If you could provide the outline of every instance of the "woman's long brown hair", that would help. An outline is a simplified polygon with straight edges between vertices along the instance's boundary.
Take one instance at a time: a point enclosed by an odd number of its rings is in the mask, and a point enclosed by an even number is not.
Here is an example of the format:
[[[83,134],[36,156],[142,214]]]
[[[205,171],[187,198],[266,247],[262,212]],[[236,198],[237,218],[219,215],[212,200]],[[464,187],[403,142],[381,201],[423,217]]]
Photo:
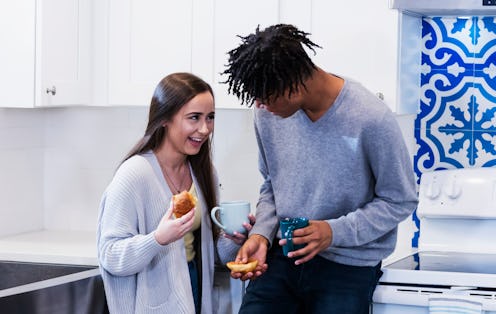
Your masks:
[[[167,130],[163,126],[164,121],[171,121],[176,113],[188,102],[197,95],[207,91],[214,95],[210,85],[200,78],[190,73],[174,73],[167,76],[161,80],[155,89],[151,102],[149,112],[148,123],[144,135],[125,157],[124,161],[135,155],[159,148],[162,143]],[[216,191],[213,170],[211,151],[211,140],[209,137],[206,142],[202,145],[198,154],[186,156],[189,161],[202,193],[206,201],[208,211],[217,205]]]

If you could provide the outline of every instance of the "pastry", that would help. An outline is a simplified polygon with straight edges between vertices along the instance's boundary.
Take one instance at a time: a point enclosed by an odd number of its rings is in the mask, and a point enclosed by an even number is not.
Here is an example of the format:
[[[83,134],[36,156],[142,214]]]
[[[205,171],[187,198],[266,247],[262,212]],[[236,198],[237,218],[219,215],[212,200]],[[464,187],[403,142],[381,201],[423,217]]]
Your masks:
[[[256,260],[252,260],[254,261],[250,261],[247,263],[241,263],[233,261],[227,263],[226,266],[231,270],[235,272],[245,273],[254,271],[257,265],[258,265],[258,261]]]
[[[188,191],[184,191],[178,194],[174,195],[173,196],[173,214],[174,212],[176,218],[180,218],[181,217],[187,213],[196,206],[196,202],[197,202],[196,198],[190,193]]]

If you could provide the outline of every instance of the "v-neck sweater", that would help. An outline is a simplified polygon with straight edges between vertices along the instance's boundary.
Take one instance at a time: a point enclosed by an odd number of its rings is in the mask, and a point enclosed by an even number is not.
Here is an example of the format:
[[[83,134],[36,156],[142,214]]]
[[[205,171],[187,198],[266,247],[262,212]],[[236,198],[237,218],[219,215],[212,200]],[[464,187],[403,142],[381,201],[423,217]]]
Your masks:
[[[281,118],[263,109],[255,109],[255,131],[259,149],[259,169],[264,179],[256,212],[256,223],[250,234],[261,234],[271,242],[280,236],[278,220],[288,217],[306,217],[311,220],[322,220],[327,222],[332,230],[332,244],[320,253],[322,257],[340,263],[359,266],[373,266],[393,252],[396,242],[398,224],[412,213],[418,203],[412,163],[398,124],[391,110],[374,95],[357,82],[346,79],[343,87],[336,99],[324,115],[314,122],[301,109],[288,118]]]

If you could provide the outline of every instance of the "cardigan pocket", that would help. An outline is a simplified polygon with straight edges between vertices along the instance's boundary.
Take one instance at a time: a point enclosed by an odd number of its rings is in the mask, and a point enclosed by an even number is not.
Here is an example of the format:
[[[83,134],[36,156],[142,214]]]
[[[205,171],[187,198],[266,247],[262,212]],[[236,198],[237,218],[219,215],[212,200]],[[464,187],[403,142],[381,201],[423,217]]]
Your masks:
[[[183,240],[179,240],[165,246],[161,250],[152,260],[145,270],[138,274],[137,279],[137,309],[136,313],[194,313],[195,310],[188,268],[185,253]],[[143,312],[137,310],[143,308]]]

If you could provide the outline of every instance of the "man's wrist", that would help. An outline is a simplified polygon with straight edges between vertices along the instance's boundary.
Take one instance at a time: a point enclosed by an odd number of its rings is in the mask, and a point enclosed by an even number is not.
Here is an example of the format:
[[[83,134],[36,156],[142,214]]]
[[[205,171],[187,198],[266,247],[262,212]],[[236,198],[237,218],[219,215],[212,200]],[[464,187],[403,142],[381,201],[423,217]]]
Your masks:
[[[269,243],[270,243],[268,239],[264,236],[260,234],[253,234],[249,236],[251,237],[249,238],[254,238],[256,241],[265,243],[267,247],[269,247]]]

